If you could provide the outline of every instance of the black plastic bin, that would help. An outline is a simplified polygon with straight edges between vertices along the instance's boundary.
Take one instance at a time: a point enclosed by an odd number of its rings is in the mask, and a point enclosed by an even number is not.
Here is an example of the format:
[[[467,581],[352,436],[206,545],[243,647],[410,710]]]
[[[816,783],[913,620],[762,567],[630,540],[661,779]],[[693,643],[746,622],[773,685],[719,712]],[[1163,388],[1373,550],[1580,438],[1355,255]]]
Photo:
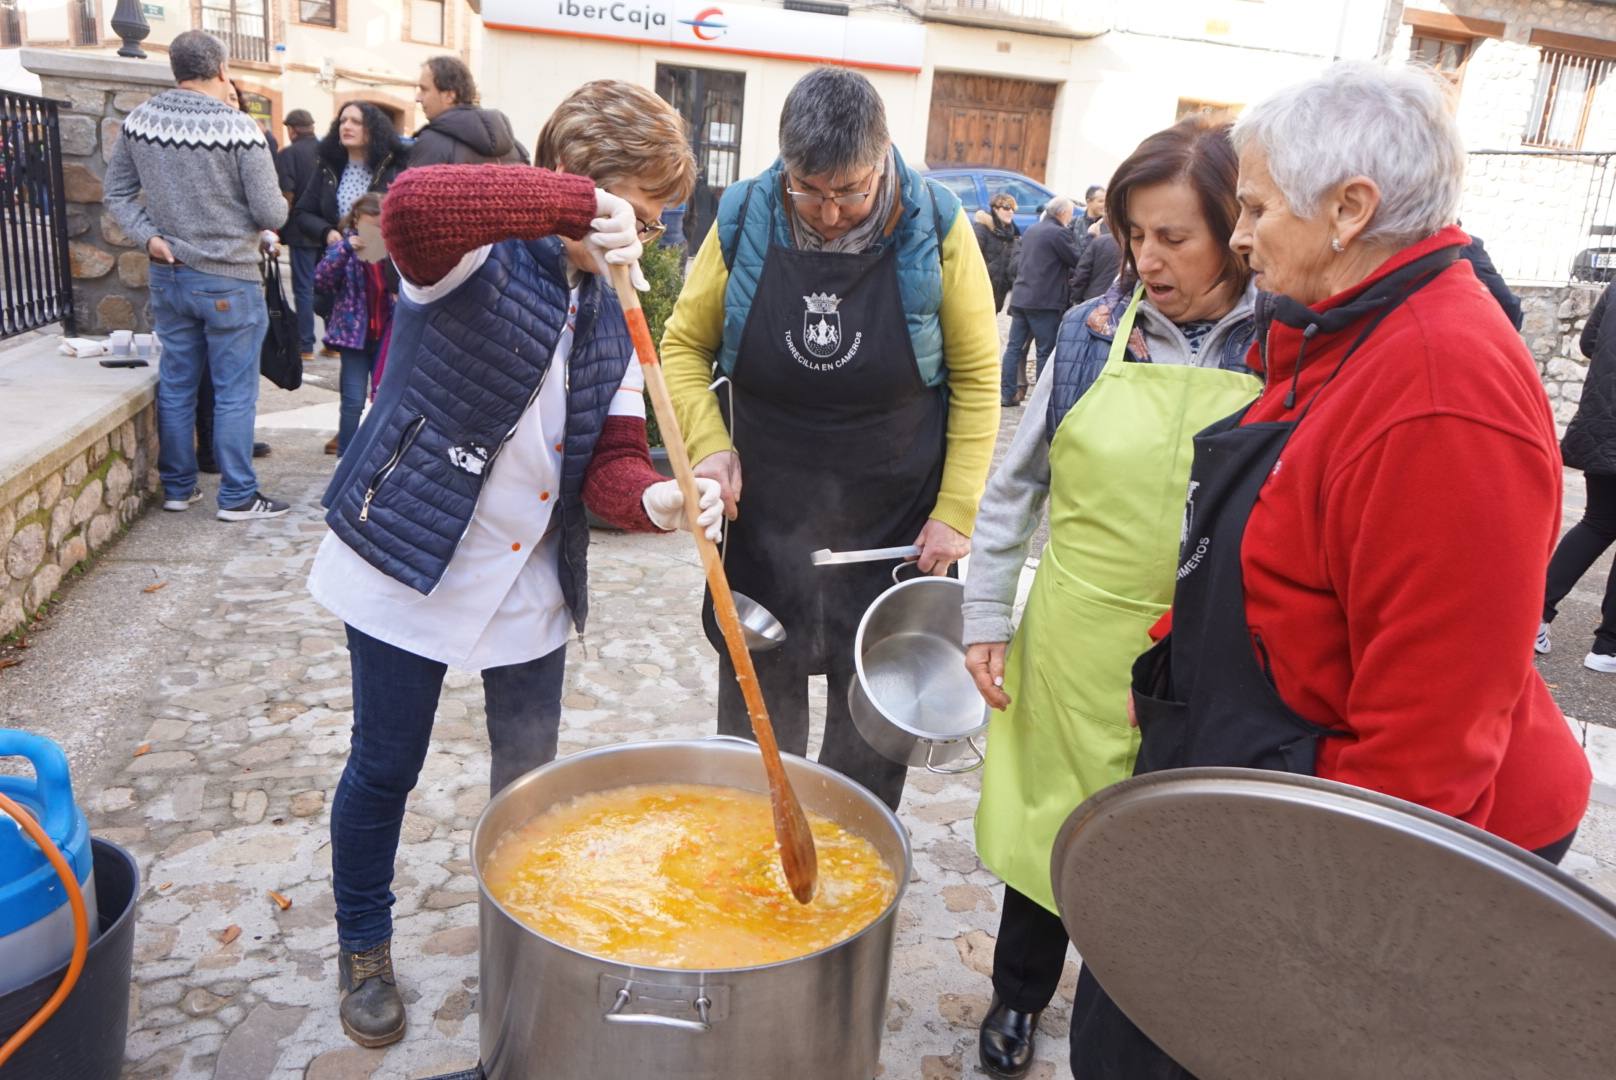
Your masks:
[[[139,892],[139,867],[131,855],[118,845],[92,837],[92,855],[101,934],[89,947],[79,981],[58,1010],[0,1070],[0,1080],[117,1080],[123,1067],[127,1033],[136,900]],[[7,1040],[52,996],[66,970],[66,964],[29,985],[0,997],[0,1044]]]

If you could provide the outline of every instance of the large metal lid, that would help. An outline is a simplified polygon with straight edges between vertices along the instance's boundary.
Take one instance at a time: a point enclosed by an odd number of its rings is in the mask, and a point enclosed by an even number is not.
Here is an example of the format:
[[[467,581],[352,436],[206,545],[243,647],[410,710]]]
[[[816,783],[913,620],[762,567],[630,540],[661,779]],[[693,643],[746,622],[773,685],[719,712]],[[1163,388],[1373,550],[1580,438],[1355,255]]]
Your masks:
[[[1565,1078],[1610,1076],[1616,1068],[1616,905],[1567,874],[1512,845],[1446,816],[1380,794],[1310,777],[1236,769],[1187,769],[1136,777],[1102,791],[1073,811],[1055,843],[1051,869],[1063,919],[1081,955],[1114,1000],[1144,1032],[1201,1080],[1265,1077],[1352,1078]]]

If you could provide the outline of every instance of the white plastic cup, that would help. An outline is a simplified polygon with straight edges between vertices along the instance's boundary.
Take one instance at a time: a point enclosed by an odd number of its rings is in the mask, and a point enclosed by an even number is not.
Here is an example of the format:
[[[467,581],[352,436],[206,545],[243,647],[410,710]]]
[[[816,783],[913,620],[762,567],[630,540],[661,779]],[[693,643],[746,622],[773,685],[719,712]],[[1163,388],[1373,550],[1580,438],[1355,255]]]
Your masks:
[[[133,338],[134,352],[136,357],[149,360],[155,355],[156,349],[154,335],[149,334],[135,334]]]

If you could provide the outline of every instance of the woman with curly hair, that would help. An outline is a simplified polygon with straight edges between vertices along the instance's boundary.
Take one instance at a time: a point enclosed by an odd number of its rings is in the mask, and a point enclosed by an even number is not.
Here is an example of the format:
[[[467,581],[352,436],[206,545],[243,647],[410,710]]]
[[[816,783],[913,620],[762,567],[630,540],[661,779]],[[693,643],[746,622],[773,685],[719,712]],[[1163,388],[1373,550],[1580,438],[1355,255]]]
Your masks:
[[[349,214],[354,203],[367,192],[384,193],[407,163],[408,152],[386,113],[370,102],[356,101],[343,105],[319,147],[320,168],[307,188],[300,194],[295,209],[297,224],[311,236],[320,236],[326,245],[340,242],[343,236],[338,224]]]
[[[370,102],[354,101],[343,106],[319,145],[319,168],[300,195],[294,209],[295,224],[309,237],[320,237],[327,251],[344,240],[340,223],[348,217],[357,201],[367,193],[384,194],[407,163],[407,151],[386,113]],[[340,434],[325,445],[326,454],[338,454]]]

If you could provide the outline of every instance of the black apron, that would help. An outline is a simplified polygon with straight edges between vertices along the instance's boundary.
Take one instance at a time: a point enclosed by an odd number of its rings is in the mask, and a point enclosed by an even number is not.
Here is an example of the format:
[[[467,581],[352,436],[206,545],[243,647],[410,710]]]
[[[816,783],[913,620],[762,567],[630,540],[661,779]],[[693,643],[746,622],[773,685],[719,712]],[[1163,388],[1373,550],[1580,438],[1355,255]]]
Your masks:
[[[730,526],[727,571],[730,585],[769,609],[786,628],[785,657],[802,675],[826,673],[833,661],[851,666],[852,638],[863,611],[891,583],[889,563],[814,567],[810,555],[816,549],[848,550],[913,544],[934,507],[942,481],[948,400],[944,386],[927,387],[920,376],[899,288],[895,245],[889,240],[881,249],[862,254],[807,252],[775,244],[767,255],[740,343],[733,373],[732,438],[742,464],[742,495],[738,518]],[[703,608],[704,627],[715,648],[723,648],[708,596]]]
[[[1314,775],[1319,739],[1346,735],[1302,719],[1280,698],[1266,664],[1267,646],[1248,626],[1240,559],[1243,537],[1255,502],[1292,436],[1342,367],[1387,316],[1457,259],[1458,247],[1440,250],[1397,271],[1356,301],[1320,315],[1292,305],[1327,332],[1342,329],[1370,313],[1374,314],[1294,421],[1241,424],[1247,410],[1213,424],[1195,437],[1171,632],[1134,663],[1132,691],[1142,741],[1133,774],[1201,766],[1253,768]],[[1191,1080],[1193,1076],[1163,1052],[1114,1004],[1086,966],[1080,972],[1071,1025],[1072,1073],[1087,1080]]]

